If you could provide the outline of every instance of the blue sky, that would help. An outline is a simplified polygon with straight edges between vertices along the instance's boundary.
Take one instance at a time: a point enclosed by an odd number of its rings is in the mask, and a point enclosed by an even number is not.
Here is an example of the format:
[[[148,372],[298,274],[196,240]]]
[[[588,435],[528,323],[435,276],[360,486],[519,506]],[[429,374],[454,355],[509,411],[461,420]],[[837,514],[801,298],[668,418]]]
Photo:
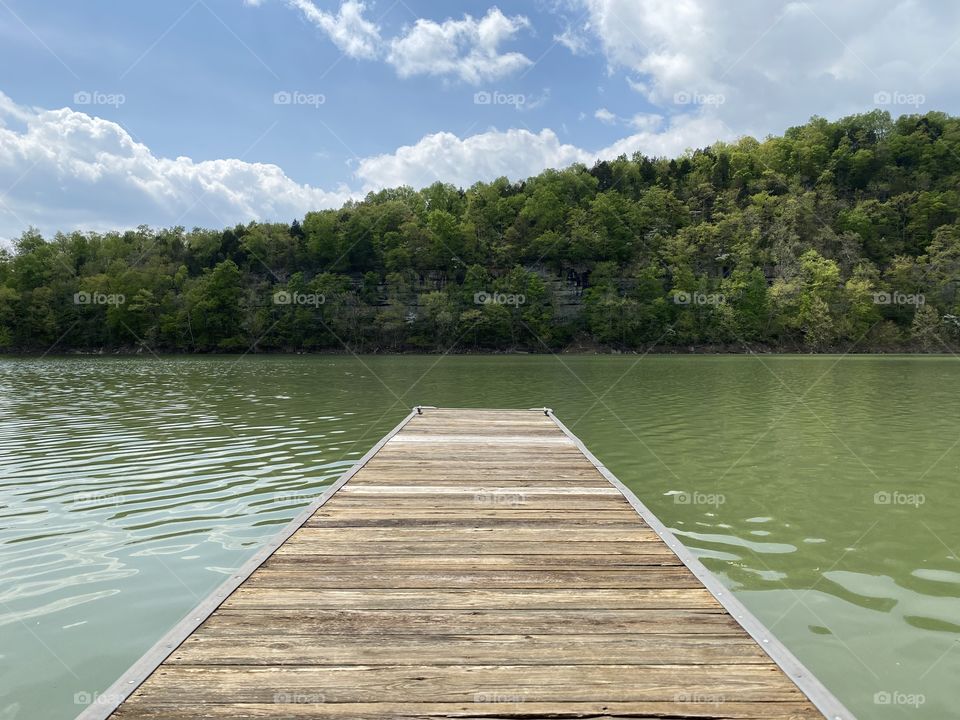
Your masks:
[[[748,134],[761,137],[820,114],[831,118],[880,106],[896,114],[934,109],[957,112],[958,94],[953,81],[960,58],[960,10],[945,3],[874,0],[787,2],[772,0],[552,0],[442,3],[419,0],[174,0],[155,2],[0,0],[0,238],[14,238],[30,224],[49,234],[56,230],[126,228],[139,224],[216,226],[255,220],[285,220],[387,186],[445,181],[464,186],[504,174],[516,180],[552,167],[635,152],[664,156]]]
[[[186,155],[198,160],[242,156],[249,161],[277,163],[300,182],[329,186],[345,180],[348,162],[358,157],[390,152],[429,133],[446,130],[462,136],[488,128],[567,126],[566,140],[601,146],[616,137],[616,130],[592,119],[592,110],[606,95],[626,95],[623,77],[606,77],[603,56],[575,58],[552,38],[565,30],[564,16],[545,13],[532,3],[516,8],[536,27],[503,45],[503,51],[520,51],[532,59],[547,54],[540,64],[495,81],[472,83],[457,79],[416,76],[400,81],[390,64],[348,57],[301,14],[280,1],[250,7],[239,0],[117,3],[113,0],[87,0],[83,3],[6,2],[63,61],[63,65],[25,28],[4,22],[13,39],[0,49],[0,62],[7,68],[30,66],[29,72],[8,73],[2,90],[19,103],[51,108],[73,105],[77,88],[125,95],[123,106],[96,105],[95,114],[119,123],[160,156]],[[389,38],[421,17],[447,18],[432,11],[439,3],[406,1],[368,3],[368,14]],[[548,99],[536,108],[474,104],[474,93],[486,90]],[[325,96],[323,106],[285,107],[273,104],[274,93],[286,90]],[[472,1],[454,15],[484,17],[491,5]],[[592,109],[589,119],[577,119],[585,107]],[[335,12],[338,3],[317,3]],[[645,104],[638,98],[629,98],[633,105]]]

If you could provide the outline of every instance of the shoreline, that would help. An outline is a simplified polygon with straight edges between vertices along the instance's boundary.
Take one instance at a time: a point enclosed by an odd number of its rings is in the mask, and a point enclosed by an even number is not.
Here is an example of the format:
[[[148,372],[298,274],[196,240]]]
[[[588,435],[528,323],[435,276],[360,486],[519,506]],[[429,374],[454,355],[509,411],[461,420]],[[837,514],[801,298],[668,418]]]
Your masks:
[[[444,355],[459,356],[642,356],[647,355],[670,356],[748,356],[752,355],[779,356],[895,355],[900,356],[954,356],[958,353],[952,347],[934,352],[917,348],[865,348],[861,349],[831,348],[816,351],[802,348],[789,348],[718,346],[656,346],[646,349],[628,349],[575,346],[552,350],[497,349],[464,349],[442,350],[417,349],[389,350],[377,348],[302,350],[205,351],[189,352],[162,349],[148,350],[129,348],[118,348],[94,350],[84,349],[69,349],[57,351],[23,350],[0,350],[0,357],[38,359],[45,357],[145,357],[157,356],[196,357],[291,356],[440,356]]]

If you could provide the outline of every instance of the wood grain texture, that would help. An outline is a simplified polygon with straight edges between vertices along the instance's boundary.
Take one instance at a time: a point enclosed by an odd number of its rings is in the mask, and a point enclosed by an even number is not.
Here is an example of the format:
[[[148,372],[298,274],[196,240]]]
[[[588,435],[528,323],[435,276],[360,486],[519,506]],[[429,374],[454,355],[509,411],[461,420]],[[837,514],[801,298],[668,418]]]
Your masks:
[[[194,631],[111,716],[119,720],[328,718],[382,720],[389,718],[666,718],[804,720],[824,717],[577,447],[542,411],[425,409],[394,436]]]

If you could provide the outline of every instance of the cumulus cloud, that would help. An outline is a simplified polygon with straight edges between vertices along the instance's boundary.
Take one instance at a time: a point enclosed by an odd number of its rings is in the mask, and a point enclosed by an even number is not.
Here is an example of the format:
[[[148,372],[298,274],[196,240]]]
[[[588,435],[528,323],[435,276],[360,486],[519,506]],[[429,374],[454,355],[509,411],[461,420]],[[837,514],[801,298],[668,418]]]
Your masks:
[[[653,124],[607,147],[593,151],[561,142],[553,130],[492,130],[462,138],[447,132],[434,133],[396,151],[360,159],[356,169],[357,190],[343,185],[330,191],[295,182],[276,165],[225,159],[198,162],[187,157],[159,158],[114,122],[69,109],[45,110],[19,105],[0,92],[0,186],[11,189],[0,198],[0,237],[14,238],[31,224],[48,234],[56,231],[125,229],[142,224],[220,227],[253,220],[289,220],[313,209],[337,207],[370,191],[404,184],[419,188],[440,180],[464,187],[504,175],[517,181],[549,168],[561,168],[577,162],[591,165],[597,160],[640,151],[652,155],[674,155],[690,147],[706,146],[726,131],[723,126],[705,119],[676,118],[663,133]]]
[[[644,131],[654,131],[661,127],[665,118],[661,115],[653,113],[636,113],[628,120],[629,124],[637,129]]]
[[[196,162],[188,157],[167,158],[155,156],[145,145],[137,142],[118,124],[69,109],[45,110],[20,106],[0,92],[0,187],[7,191],[0,198],[0,236],[14,237],[32,224],[47,232],[79,228],[101,230],[134,227],[140,224],[221,226],[253,220],[288,220],[312,209],[338,206],[353,196],[345,186],[329,192],[293,181],[276,165],[225,159]]]
[[[421,75],[454,76],[470,84],[499,78],[531,65],[532,61],[520,52],[501,52],[500,45],[531,25],[525,16],[506,17],[498,8],[494,7],[480,20],[466,14],[462,20],[448,19],[441,23],[421,18],[402,35],[391,41],[387,59],[401,77]]]
[[[352,58],[374,59],[379,55],[382,42],[378,26],[364,17],[365,5],[358,0],[346,0],[341,5],[336,15],[321,10],[310,0],[287,0],[288,4],[301,12],[305,18],[322,30],[343,53]],[[259,4],[261,0],[253,0],[253,4]]]
[[[648,101],[670,113],[714,118],[738,133],[762,136],[807,120],[812,114],[837,117],[879,105],[897,114],[955,106],[960,96],[950,76],[960,48],[955,43],[960,23],[960,6],[947,3],[917,3],[910,0],[853,0],[841,4],[830,0],[743,0],[734,7],[705,0],[578,0],[588,13],[590,31],[595,35],[612,71],[625,71],[631,87]],[[927,106],[897,102],[898,97],[913,100],[920,95]]]
[[[401,147],[393,153],[366,158],[359,163],[357,173],[367,189],[407,184],[418,188],[439,180],[466,187],[479,180],[491,180],[504,175],[514,179],[526,177],[547,167],[560,167],[576,162],[588,162],[589,154],[574,146],[561,143],[553,130],[545,129],[539,133],[514,129],[506,131],[490,131],[470,136],[462,139],[448,131],[427,135],[414,145]]]
[[[310,22],[322,30],[337,47],[349,57],[370,60],[384,58],[404,78],[420,75],[427,75],[456,78],[471,84],[500,78],[532,65],[532,61],[521,52],[502,52],[500,46],[514,38],[520,31],[530,27],[530,22],[524,15],[506,16],[495,5],[479,20],[466,13],[461,20],[447,19],[442,22],[421,18],[397,36],[388,41],[382,38],[379,26],[365,17],[366,5],[360,0],[343,0],[336,14],[321,9],[311,0],[286,0],[287,5],[299,11]],[[559,40],[571,47],[577,41],[572,34]],[[246,5],[259,6],[263,0],[243,0]]]
[[[712,117],[696,115],[674,117],[665,127],[662,118],[655,115],[640,115],[633,118],[628,122],[638,131],[633,134],[619,140],[603,149],[597,154],[602,159],[610,159],[623,155],[630,156],[637,151],[651,157],[677,157],[689,149],[708,147],[718,141],[736,141],[740,136],[721,120]]]
[[[552,130],[546,128],[537,133],[526,130],[489,131],[464,138],[445,132],[428,135],[413,145],[401,147],[394,152],[366,158],[360,161],[356,176],[363,181],[365,191],[405,184],[421,187],[437,181],[447,182],[466,187],[479,180],[488,181],[504,175],[514,180],[526,178],[548,168],[561,168],[577,162],[591,165],[598,160],[614,158],[639,152],[652,156],[676,156],[690,148],[705,147],[720,139],[736,139],[722,123],[708,118],[678,117],[661,133],[658,123],[645,119],[638,131],[606,147],[592,151],[562,143]]]

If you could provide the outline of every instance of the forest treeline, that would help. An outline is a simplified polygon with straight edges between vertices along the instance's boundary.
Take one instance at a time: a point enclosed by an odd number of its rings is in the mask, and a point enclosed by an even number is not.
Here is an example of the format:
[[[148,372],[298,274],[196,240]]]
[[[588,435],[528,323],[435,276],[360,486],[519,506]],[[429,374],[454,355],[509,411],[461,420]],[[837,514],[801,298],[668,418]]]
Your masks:
[[[102,233],[74,232],[46,238],[28,229],[0,259],[0,349],[9,351],[132,350],[168,352],[341,350],[374,351],[521,350],[683,348],[694,345],[728,349],[945,351],[960,345],[960,119],[936,112],[897,118],[879,110],[830,122],[818,117],[777,137],[718,144],[673,159],[636,156],[548,171],[517,183],[504,178],[463,189],[448,185],[384,190],[335,210],[314,211],[291,223],[252,223],[222,230],[171,228]]]

